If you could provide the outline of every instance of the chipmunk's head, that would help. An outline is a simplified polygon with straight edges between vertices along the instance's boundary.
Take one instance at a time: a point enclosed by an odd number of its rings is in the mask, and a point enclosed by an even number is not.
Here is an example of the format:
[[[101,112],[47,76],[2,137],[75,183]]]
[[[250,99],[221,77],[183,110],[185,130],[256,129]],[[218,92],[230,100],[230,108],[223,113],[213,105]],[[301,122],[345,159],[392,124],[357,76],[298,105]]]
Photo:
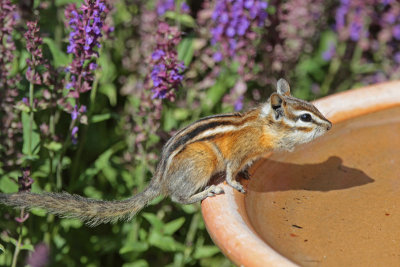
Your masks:
[[[290,87],[286,80],[280,79],[277,83],[277,92],[272,94],[267,102],[263,107],[261,116],[265,117],[277,140],[277,149],[292,150],[296,145],[309,142],[322,135],[332,127],[332,123],[326,119],[316,107],[310,103],[300,99],[291,96],[290,91]]]

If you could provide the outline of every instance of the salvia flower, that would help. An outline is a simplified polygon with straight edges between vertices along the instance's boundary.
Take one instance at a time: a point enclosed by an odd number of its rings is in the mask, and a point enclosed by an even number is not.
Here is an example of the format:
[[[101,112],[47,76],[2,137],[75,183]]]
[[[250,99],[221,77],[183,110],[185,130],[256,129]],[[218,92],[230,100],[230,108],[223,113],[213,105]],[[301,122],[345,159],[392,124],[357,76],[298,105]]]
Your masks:
[[[336,52],[336,46],[334,42],[331,42],[328,47],[322,54],[322,58],[326,61],[330,61],[334,56]]]
[[[40,243],[34,247],[34,251],[30,254],[26,261],[26,264],[32,267],[43,267],[47,266],[49,262],[50,250],[48,245],[44,243]]]
[[[22,176],[19,176],[18,179],[18,192],[30,192],[31,190],[32,185],[34,181],[31,177],[31,173],[30,168],[27,167],[22,169]],[[22,209],[21,211],[21,216],[14,219],[18,222],[21,223],[22,223],[28,219],[29,217],[29,213],[26,212],[26,214]]]
[[[184,63],[178,60],[177,47],[181,38],[181,34],[177,28],[169,26],[167,23],[161,22],[159,25],[157,33],[157,44],[155,49],[151,56],[151,62],[153,66],[150,76],[153,86],[152,88],[153,98],[167,99],[171,101],[175,101],[175,92],[179,87],[183,79],[182,73],[185,69]]]
[[[172,11],[176,10],[175,1],[176,0],[159,0],[157,3],[156,7],[157,13],[160,16],[164,15],[167,11]],[[185,3],[187,2],[183,2],[181,3],[180,12],[183,13],[188,13],[190,10],[189,6]]]
[[[86,113],[86,109],[87,110],[85,105],[80,106],[79,110],[78,107],[78,105],[75,105],[75,106],[71,113],[71,118],[73,121],[78,119],[82,114]]]
[[[10,0],[2,0],[0,3],[0,89],[0,143],[2,144],[0,147],[0,155],[4,168],[11,167],[19,163],[16,162],[19,154],[17,145],[21,140],[22,125],[20,122],[18,112],[15,108],[15,105],[17,101],[18,93],[17,85],[21,78],[19,75],[12,75],[12,63],[14,60],[14,52],[16,48],[12,35],[17,23],[19,19],[19,15],[17,11],[16,5],[12,4]]]
[[[336,11],[335,19],[336,21],[335,28],[338,33],[341,40],[350,40],[356,42],[360,40],[368,37],[368,24],[369,19],[373,14],[373,6],[377,4],[379,0],[355,0],[351,1],[347,0],[340,0],[340,4]]]
[[[22,176],[19,176],[18,179],[18,185],[19,187],[18,192],[29,192],[34,181],[30,176],[31,173],[30,168],[27,167],[22,169]]]
[[[75,146],[78,142],[78,133],[79,129],[78,126],[74,126],[71,131],[71,136],[72,142]]]
[[[211,30],[212,35],[211,44],[216,46],[217,50],[213,57],[217,61],[223,60],[223,58],[236,56],[238,50],[244,49],[249,45],[247,40],[252,40],[256,38],[255,32],[253,31],[254,27],[259,27],[263,25],[267,16],[266,9],[268,5],[267,2],[260,0],[240,0],[236,1],[226,0],[217,0],[212,15],[213,26]]]
[[[93,71],[97,69],[97,65],[94,60],[99,56],[98,49],[101,47],[100,40],[104,33],[113,29],[105,24],[105,18],[109,11],[109,10],[104,1],[98,0],[85,0],[81,7],[78,9],[76,5],[72,4],[67,7],[65,11],[65,16],[68,21],[65,25],[71,29],[69,36],[69,44],[67,48],[67,52],[73,55],[73,60],[67,70],[70,74],[70,81],[65,87],[70,90],[69,97],[79,98],[79,94],[90,90],[94,76]]]
[[[27,24],[28,29],[24,35],[26,42],[26,47],[28,51],[32,56],[26,60],[28,67],[26,73],[26,77],[28,81],[34,84],[38,84],[39,85],[45,82],[46,77],[49,77],[48,72],[49,67],[45,60],[43,59],[43,55],[41,47],[42,43],[42,39],[39,33],[40,29],[38,25],[37,26],[37,21],[28,21]],[[42,66],[46,69],[41,74],[39,71],[37,66]]]
[[[12,37],[12,33],[17,23],[19,17],[16,6],[12,4],[10,0],[2,0],[0,3],[0,61],[0,88],[12,87],[18,82],[13,79],[10,80],[11,64],[13,62],[14,56],[13,52],[16,48]]]

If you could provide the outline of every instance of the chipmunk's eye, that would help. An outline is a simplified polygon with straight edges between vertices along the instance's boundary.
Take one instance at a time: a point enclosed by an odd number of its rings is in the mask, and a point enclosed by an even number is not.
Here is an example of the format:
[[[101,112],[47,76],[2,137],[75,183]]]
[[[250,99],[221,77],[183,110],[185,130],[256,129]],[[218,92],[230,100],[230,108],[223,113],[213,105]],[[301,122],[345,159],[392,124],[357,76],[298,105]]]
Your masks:
[[[300,119],[301,120],[305,122],[311,122],[312,120],[312,118],[310,114],[306,113],[303,114],[299,116],[301,117],[299,117]]]

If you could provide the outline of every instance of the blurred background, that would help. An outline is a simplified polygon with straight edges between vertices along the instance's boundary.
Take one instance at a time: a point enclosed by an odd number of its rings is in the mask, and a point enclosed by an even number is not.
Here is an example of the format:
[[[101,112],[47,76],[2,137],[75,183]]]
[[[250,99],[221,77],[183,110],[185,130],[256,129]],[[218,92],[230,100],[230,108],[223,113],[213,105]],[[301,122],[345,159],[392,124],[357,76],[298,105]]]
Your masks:
[[[176,130],[204,116],[219,113],[246,110],[266,100],[280,77],[288,79],[295,97],[311,100],[341,91],[400,78],[400,2],[393,0],[186,0],[84,0],[26,0],[20,1],[0,0],[0,191],[7,193],[22,191],[64,191],[98,199],[124,199],[142,190],[150,179],[158,161],[162,146]],[[131,221],[89,228],[77,220],[57,218],[37,209],[29,213],[0,206],[0,266],[121,266],[127,267],[162,266],[231,266],[230,261],[223,256],[208,235],[201,216],[200,205],[178,205],[167,199],[157,198]]]

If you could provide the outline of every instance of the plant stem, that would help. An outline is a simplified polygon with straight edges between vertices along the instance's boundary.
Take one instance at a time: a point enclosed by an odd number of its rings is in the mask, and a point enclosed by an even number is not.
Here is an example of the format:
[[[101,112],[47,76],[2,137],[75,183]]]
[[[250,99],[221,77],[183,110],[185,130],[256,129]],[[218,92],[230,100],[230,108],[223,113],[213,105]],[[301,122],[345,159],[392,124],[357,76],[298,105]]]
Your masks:
[[[18,240],[17,242],[13,256],[11,267],[16,267],[17,263],[18,256],[19,254],[22,241],[22,224],[20,224],[18,232],[19,232]],[[24,218],[24,209],[21,209],[21,213],[20,218]]]
[[[324,80],[321,86],[321,94],[324,95],[328,94],[332,83],[334,80],[335,76],[339,69],[341,64],[341,58],[343,57],[346,50],[346,43],[343,42],[338,45],[337,52],[337,56],[333,58],[331,62],[329,67],[328,74],[326,75]]]
[[[191,223],[189,227],[188,234],[187,232],[185,243],[184,243],[186,247],[184,251],[184,254],[182,258],[181,266],[185,266],[185,262],[188,257],[189,257],[193,250],[193,244],[194,238],[196,234],[198,227],[200,217],[200,213],[198,212],[193,215]]]
[[[75,125],[76,120],[72,120],[74,121],[71,121],[67,136],[62,147],[59,158],[56,171],[56,187],[59,191],[61,189],[62,185],[62,179],[61,175],[62,171],[62,161],[68,146],[71,140],[71,132],[73,128]]]
[[[32,141],[33,123],[34,118],[33,107],[33,98],[34,86],[33,82],[30,82],[29,89],[29,104],[30,108],[29,110],[30,120],[29,125],[28,144],[28,154],[31,158],[32,154]],[[32,76],[33,78],[35,74],[35,70],[32,70]]]
[[[82,136],[80,140],[78,149],[74,158],[74,162],[71,173],[71,179],[75,180],[78,176],[80,160],[86,140],[87,139],[88,125],[85,125],[82,129]],[[95,99],[96,99],[98,84],[99,78],[98,80],[98,75],[96,75],[94,80],[90,94],[90,104],[89,109],[87,113],[88,124],[90,123],[92,115],[94,111]]]

